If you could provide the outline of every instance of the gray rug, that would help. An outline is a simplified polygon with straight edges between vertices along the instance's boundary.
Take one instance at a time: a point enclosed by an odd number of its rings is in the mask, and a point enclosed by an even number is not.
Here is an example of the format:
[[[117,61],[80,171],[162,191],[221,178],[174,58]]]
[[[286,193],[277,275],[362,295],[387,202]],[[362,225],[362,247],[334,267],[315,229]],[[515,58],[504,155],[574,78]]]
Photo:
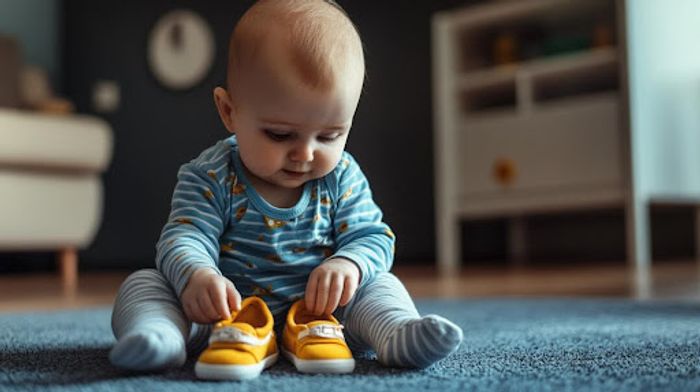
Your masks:
[[[298,374],[288,362],[282,360],[255,380],[244,382],[205,382],[194,379],[192,359],[183,368],[159,374],[140,374],[120,371],[109,364],[107,354],[113,340],[109,326],[109,310],[104,308],[88,310],[34,314],[0,314],[0,390],[114,391],[121,390],[144,391],[303,391],[307,392],[440,390],[612,390],[700,390],[700,304],[594,299],[481,299],[476,300],[425,300],[418,303],[421,313],[438,313],[453,320],[465,329],[465,342],[456,354],[427,369],[417,371],[383,368],[371,359],[359,359],[355,374],[339,376],[314,376]]]

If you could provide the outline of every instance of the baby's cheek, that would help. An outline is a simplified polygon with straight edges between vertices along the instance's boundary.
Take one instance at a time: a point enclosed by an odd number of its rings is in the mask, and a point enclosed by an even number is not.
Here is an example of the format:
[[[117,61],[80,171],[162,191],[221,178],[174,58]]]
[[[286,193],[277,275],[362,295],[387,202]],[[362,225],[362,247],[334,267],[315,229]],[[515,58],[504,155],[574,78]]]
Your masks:
[[[279,160],[280,162],[279,154],[272,151],[267,151],[263,149],[254,149],[248,152],[247,156],[242,156],[245,166],[255,175],[261,177],[269,176],[279,169]]]
[[[261,154],[258,160],[258,165],[260,173],[259,174],[266,177],[271,175],[275,173],[281,169],[281,165],[279,163],[279,158],[274,154],[270,154],[264,155]]]
[[[324,176],[332,171],[337,165],[340,159],[341,154],[340,153],[336,154],[329,155],[327,154],[323,154],[317,158],[317,166],[316,166],[319,176]]]

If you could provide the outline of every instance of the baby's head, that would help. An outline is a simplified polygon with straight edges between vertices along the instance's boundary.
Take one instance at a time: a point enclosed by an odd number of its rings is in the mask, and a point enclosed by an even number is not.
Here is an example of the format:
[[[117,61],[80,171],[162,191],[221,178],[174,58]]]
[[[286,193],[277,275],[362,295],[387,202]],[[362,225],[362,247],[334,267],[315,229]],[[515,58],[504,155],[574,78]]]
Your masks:
[[[364,74],[364,60],[360,38],[353,24],[341,8],[331,1],[317,0],[260,0],[245,13],[236,26],[231,36],[229,47],[227,81],[227,87],[235,94],[237,90],[236,85],[246,80],[250,73],[263,73],[267,72],[282,73],[285,78],[290,78],[310,88],[326,91],[350,82],[361,85]],[[259,68],[267,64],[267,68]]]
[[[364,78],[364,60],[361,40],[354,26],[345,13],[334,3],[322,0],[260,0],[242,16],[232,34],[229,49],[226,89],[216,87],[214,95],[218,110],[224,124],[229,131],[236,134],[241,158],[254,184],[284,188],[297,188],[309,180],[322,177],[334,169],[341,157],[359,99]]]

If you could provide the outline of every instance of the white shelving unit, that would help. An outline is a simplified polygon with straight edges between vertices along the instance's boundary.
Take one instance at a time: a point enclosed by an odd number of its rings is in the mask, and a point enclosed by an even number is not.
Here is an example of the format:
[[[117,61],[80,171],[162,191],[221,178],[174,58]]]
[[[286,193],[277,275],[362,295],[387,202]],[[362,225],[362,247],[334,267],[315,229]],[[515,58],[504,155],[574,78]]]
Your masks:
[[[628,258],[636,273],[637,293],[643,297],[649,290],[648,268],[650,260],[648,225],[648,205],[653,202],[681,202],[697,205],[700,200],[700,115],[700,85],[679,85],[673,71],[682,67],[685,80],[700,79],[700,55],[691,52],[700,35],[700,24],[687,15],[700,15],[700,1],[680,0],[671,8],[658,2],[627,2],[623,0],[511,0],[490,2],[436,14],[433,18],[433,63],[437,249],[440,270],[447,274],[457,271],[461,259],[460,220],[500,216],[511,217],[510,253],[514,260],[526,257],[527,243],[522,217],[532,213],[616,206],[626,208]],[[659,97],[687,99],[698,104],[662,111],[653,106],[661,101]],[[681,170],[683,179],[667,181]],[[688,43],[684,50],[678,41]],[[663,42],[659,36],[674,40]]]

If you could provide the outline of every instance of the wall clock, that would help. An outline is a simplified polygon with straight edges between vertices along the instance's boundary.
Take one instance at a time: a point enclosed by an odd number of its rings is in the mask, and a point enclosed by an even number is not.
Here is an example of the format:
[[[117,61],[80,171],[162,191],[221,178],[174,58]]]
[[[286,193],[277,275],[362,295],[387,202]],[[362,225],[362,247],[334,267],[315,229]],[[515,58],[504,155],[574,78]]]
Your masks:
[[[203,80],[209,72],[213,63],[215,55],[215,42],[213,33],[205,19],[195,12],[185,9],[177,9],[168,12],[158,19],[151,31],[147,45],[148,66],[155,77],[164,87],[176,90],[185,90],[193,87]]]

